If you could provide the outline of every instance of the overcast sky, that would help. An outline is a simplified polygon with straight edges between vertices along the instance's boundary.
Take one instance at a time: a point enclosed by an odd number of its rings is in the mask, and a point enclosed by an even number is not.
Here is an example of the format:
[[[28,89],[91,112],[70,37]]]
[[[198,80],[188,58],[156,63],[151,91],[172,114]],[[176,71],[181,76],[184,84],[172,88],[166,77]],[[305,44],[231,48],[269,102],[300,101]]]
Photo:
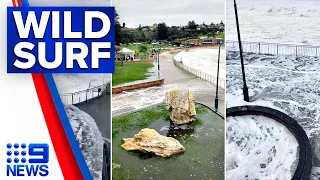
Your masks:
[[[168,25],[186,25],[188,21],[193,20],[197,23],[209,23],[213,22],[216,23],[220,23],[221,20],[225,21],[225,5],[224,0],[113,0],[112,4],[116,9],[120,17],[121,25],[124,21],[127,27],[138,27],[140,23],[142,26],[147,25],[151,25],[155,23],[159,23],[164,22]]]
[[[29,0],[30,7],[31,6],[110,6],[111,4],[111,0]]]

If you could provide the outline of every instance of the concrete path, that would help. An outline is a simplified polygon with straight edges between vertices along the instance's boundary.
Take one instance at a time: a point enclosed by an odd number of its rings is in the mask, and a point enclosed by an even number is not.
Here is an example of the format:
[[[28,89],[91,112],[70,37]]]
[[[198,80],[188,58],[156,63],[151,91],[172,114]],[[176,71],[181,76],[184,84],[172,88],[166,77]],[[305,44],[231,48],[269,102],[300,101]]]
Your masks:
[[[160,73],[162,78],[165,78],[165,84],[180,84],[187,83],[193,81],[197,81],[198,84],[199,82],[199,86],[203,86],[207,88],[206,89],[195,91],[196,100],[213,108],[214,108],[214,102],[216,95],[216,86],[194,76],[189,74],[181,69],[174,65],[173,60],[174,55],[167,53],[165,53],[160,56]],[[220,88],[218,90],[218,97],[219,101],[218,110],[223,114],[225,114],[225,90]]]
[[[110,131],[111,124],[111,120],[110,116],[111,110],[111,101],[110,95],[104,95],[99,98],[91,100],[86,103],[82,103],[75,106],[87,113],[96,121],[97,125],[100,130],[102,134],[103,138],[109,139],[112,137],[110,136],[111,130]]]
[[[165,84],[160,87],[155,87],[137,90],[125,92],[118,94],[112,96],[112,115],[114,116],[131,111],[149,106],[154,104],[163,102],[165,98],[165,93],[170,90],[178,88],[184,90],[190,90],[194,92],[196,100],[213,108],[214,107],[215,91],[215,85],[211,84],[207,82],[197,78],[193,75],[189,74],[175,66],[172,60],[173,55],[169,53],[165,53],[160,56],[160,68],[161,78],[165,78]],[[219,107],[218,109],[221,114],[225,114],[225,89],[219,89]]]

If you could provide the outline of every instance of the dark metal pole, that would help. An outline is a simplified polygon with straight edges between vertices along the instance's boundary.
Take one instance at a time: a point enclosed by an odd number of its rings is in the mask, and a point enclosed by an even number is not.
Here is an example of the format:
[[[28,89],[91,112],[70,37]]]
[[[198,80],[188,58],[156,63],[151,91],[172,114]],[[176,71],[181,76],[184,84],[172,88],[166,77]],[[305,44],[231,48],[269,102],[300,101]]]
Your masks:
[[[237,29],[238,38],[239,46],[240,55],[242,71],[243,81],[243,91],[244,101],[249,102],[249,97],[248,88],[246,82],[245,76],[245,72],[243,60],[242,44],[241,42],[240,31],[238,18],[238,14],[237,9],[236,0],[234,0],[234,4],[235,14]]]
[[[217,74],[216,89],[215,105],[216,112],[217,110],[218,112],[218,101],[219,103],[218,98],[218,91],[219,87],[218,89],[219,85],[219,72],[220,58],[220,50],[221,46],[219,43],[218,61]]]
[[[102,180],[110,180],[110,151],[109,144],[105,142],[103,146],[103,161],[102,176]]]
[[[160,45],[159,43],[158,50],[158,79],[160,79]]]

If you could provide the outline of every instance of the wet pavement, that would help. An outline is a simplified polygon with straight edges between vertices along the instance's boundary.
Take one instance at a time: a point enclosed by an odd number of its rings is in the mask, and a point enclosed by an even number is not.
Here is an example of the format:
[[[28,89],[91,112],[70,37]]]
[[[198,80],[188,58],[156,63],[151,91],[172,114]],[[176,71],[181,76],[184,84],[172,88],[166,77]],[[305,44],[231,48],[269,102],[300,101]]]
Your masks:
[[[164,78],[164,85],[162,86],[130,91],[124,92],[120,94],[116,94],[112,96],[112,115],[115,116],[132,111],[146,107],[152,105],[163,102],[165,99],[165,92],[178,88],[182,90],[190,90],[194,92],[196,101],[204,104],[210,106],[208,107],[214,108],[215,95],[216,89],[215,85],[211,84],[196,77],[182,70],[175,66],[172,59],[175,54],[163,53],[160,57],[160,70],[161,78]],[[218,109],[221,114],[225,114],[225,90],[220,88],[218,93],[219,101],[219,105]],[[155,66],[157,67],[157,63]]]
[[[111,137],[111,129],[110,131],[111,124],[111,120],[110,116],[111,110],[111,104],[110,99],[111,101],[110,95],[104,95],[100,97],[95,99],[90,100],[86,103],[82,103],[75,106],[87,113],[96,121],[98,127],[102,134],[103,138],[108,139],[112,138]]]

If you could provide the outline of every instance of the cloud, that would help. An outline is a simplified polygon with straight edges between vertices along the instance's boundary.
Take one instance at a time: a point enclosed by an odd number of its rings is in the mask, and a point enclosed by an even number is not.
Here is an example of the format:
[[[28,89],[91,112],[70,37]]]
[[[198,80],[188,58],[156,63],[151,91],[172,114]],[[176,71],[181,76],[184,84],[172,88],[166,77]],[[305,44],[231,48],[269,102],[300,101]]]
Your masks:
[[[120,22],[125,22],[128,27],[136,27],[140,24],[145,25],[151,25],[155,23],[165,22],[169,25],[185,25],[188,21],[193,20],[199,23],[205,22],[208,23],[214,22],[216,23],[225,20],[225,5],[224,0],[174,0],[176,1],[168,0],[113,0],[113,4],[118,12],[120,16]]]

